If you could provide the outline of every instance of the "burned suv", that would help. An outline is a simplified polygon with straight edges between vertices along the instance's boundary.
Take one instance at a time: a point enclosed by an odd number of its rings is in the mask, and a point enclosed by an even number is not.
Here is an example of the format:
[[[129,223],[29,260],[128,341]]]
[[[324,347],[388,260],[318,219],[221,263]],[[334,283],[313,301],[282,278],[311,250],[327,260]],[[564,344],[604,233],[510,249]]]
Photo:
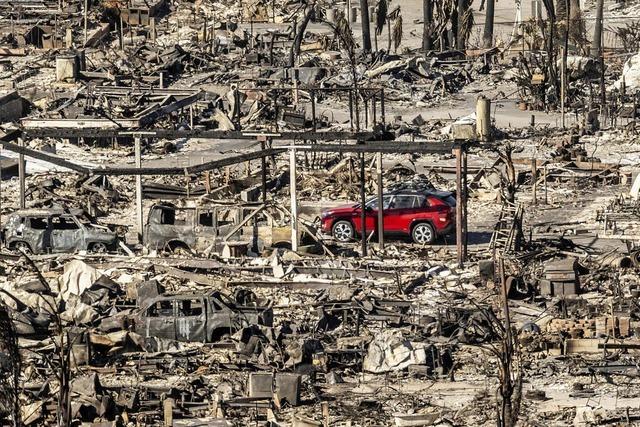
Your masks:
[[[148,300],[131,318],[136,332],[145,337],[155,337],[183,341],[216,342],[225,335],[229,335],[249,325],[263,325],[271,327],[273,323],[273,310],[270,306],[270,302],[258,300],[244,304],[218,291],[212,291],[207,294],[190,294],[160,295]]]
[[[2,237],[5,247],[11,250],[19,250],[37,254],[52,252],[72,252],[82,250],[88,250],[98,253],[102,253],[115,249],[118,239],[116,233],[103,226],[84,221],[77,215],[61,209],[31,209],[16,211],[9,216],[2,231]]]

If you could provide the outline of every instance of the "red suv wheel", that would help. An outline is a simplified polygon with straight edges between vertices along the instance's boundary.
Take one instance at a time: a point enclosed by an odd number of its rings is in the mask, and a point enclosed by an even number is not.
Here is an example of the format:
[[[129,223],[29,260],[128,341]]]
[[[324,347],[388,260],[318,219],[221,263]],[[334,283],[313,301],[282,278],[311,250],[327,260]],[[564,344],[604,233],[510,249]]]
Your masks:
[[[420,244],[431,244],[435,241],[436,237],[435,231],[432,226],[428,223],[419,223],[413,227],[412,234],[412,239],[415,243]]]
[[[355,235],[355,231],[353,225],[349,221],[345,220],[339,220],[334,223],[332,227],[332,234],[335,239],[340,242],[347,242],[352,240]]]

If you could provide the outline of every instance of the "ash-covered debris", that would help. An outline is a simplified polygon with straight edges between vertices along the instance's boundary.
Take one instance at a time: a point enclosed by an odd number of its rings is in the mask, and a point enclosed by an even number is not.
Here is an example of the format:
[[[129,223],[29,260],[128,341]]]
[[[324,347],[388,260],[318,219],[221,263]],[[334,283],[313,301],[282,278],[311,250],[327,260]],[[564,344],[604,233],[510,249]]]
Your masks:
[[[638,421],[640,324],[638,131],[639,39],[635,2],[538,1],[504,5],[495,1],[371,0],[346,1],[16,0],[0,3],[0,378],[0,425],[173,426],[272,426],[635,425]]]

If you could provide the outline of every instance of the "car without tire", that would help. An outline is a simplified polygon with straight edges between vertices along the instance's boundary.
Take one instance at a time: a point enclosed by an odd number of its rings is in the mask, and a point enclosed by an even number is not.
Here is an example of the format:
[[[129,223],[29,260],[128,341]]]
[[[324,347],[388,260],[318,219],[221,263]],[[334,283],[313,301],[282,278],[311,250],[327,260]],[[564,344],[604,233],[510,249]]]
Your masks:
[[[118,242],[118,234],[107,227],[84,220],[78,214],[60,209],[29,209],[16,211],[9,216],[2,230],[2,240],[6,248],[10,250],[37,254],[48,253],[69,253],[84,250],[100,253],[105,253],[116,249]]]

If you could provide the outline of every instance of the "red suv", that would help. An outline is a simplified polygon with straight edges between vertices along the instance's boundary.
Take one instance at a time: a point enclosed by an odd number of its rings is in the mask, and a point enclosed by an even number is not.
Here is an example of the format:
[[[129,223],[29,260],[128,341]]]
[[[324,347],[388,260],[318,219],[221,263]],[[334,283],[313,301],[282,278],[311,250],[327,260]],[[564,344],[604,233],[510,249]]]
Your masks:
[[[383,219],[385,235],[391,235],[410,236],[415,243],[424,244],[432,244],[437,237],[452,233],[455,228],[455,220],[456,200],[452,193],[439,191],[425,190],[397,190],[383,195]],[[330,209],[323,210],[321,217],[322,231],[333,236],[338,242],[346,242],[351,240],[362,231],[361,222],[361,204],[352,204]],[[366,202],[365,207],[366,229],[367,233],[377,229],[378,202],[376,197]]]

